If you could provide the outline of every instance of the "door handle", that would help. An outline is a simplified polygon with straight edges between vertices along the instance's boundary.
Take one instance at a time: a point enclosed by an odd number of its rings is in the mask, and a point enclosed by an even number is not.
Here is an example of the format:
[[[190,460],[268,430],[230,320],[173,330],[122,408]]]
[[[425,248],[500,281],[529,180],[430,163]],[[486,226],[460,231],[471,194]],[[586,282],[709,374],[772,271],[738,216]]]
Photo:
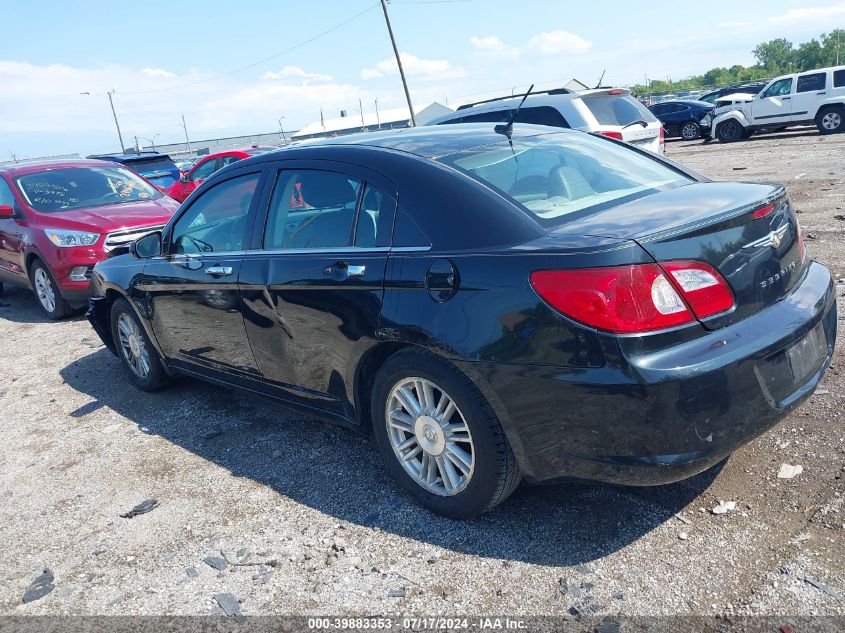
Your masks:
[[[826,91],[821,91],[816,93],[817,96],[826,95]]]
[[[232,267],[228,266],[212,266],[205,269],[206,274],[216,277],[227,276],[232,274]]]
[[[792,98],[789,96],[784,96],[786,97],[782,97],[782,101],[790,100]]]
[[[366,268],[365,265],[350,265],[343,261],[338,261],[331,265],[324,268],[324,274],[337,280],[342,281],[350,277],[360,277],[364,276]]]

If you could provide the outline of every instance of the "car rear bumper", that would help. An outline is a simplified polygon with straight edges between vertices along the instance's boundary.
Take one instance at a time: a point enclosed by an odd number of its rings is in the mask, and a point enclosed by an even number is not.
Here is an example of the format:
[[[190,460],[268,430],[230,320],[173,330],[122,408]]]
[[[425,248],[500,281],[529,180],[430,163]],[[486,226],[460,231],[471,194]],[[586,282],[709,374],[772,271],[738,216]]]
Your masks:
[[[591,369],[493,363],[461,363],[467,372],[482,379],[483,388],[489,390],[525,476],[534,481],[576,478],[634,485],[653,485],[677,481],[705,470],[768,429],[811,394],[830,363],[836,336],[836,308],[834,288],[828,269],[812,261],[802,282],[784,299],[749,318],[672,347],[638,355],[626,354],[622,345],[604,367]]]

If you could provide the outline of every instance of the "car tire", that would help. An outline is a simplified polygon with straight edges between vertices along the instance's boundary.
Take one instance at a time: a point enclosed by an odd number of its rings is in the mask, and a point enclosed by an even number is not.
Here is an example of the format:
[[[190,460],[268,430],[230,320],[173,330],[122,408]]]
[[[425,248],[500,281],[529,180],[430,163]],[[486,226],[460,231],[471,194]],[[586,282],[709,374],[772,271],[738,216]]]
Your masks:
[[[455,519],[469,519],[491,509],[506,499],[520,483],[521,475],[512,450],[493,409],[472,381],[456,368],[430,353],[419,350],[403,350],[390,357],[381,368],[374,381],[371,404],[373,432],[390,474],[416,501],[438,514]],[[415,406],[417,415],[409,415]]]
[[[150,341],[134,310],[126,300],[121,298],[112,304],[110,322],[112,335],[117,353],[128,373],[133,384],[143,391],[154,392],[162,389],[170,383],[170,378],[161,362],[157,351]]]
[[[743,126],[733,119],[730,119],[721,123],[716,130],[716,135],[719,140],[724,143],[734,142],[743,138],[744,132]]]
[[[682,139],[686,141],[691,141],[699,138],[701,133],[701,129],[698,123],[689,120],[680,127],[679,134]]]
[[[819,131],[823,135],[839,133],[845,130],[845,108],[837,106],[826,106],[820,110],[816,117],[816,124]]]
[[[56,320],[62,319],[71,312],[71,307],[63,298],[53,275],[45,263],[39,259],[35,259],[30,267],[29,272],[30,281],[40,309],[49,319]]]

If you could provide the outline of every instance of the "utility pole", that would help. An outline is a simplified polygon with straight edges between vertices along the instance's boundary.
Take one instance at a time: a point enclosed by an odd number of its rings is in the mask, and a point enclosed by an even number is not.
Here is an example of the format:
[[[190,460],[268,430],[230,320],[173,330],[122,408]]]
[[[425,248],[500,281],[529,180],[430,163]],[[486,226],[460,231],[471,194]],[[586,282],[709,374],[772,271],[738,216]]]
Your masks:
[[[283,145],[286,145],[287,143],[284,130],[283,131],[283,127],[282,120],[286,117],[282,116],[278,120],[280,131],[282,137]]]
[[[379,130],[381,129],[380,124],[380,120],[378,108],[378,98],[375,98],[374,102],[375,104],[375,110],[377,121],[377,129]]]
[[[181,127],[182,126],[185,133],[186,139],[187,147],[189,154],[193,154],[192,150],[187,129],[186,125],[185,120],[184,114],[181,115],[182,121]]]
[[[363,109],[362,102],[360,98],[359,99],[359,109],[361,116],[362,127],[362,131],[364,131],[366,127],[365,125]]]
[[[107,94],[111,108],[119,139],[122,154],[125,153],[125,148],[114,105],[112,96],[115,92],[113,89],[109,91],[108,90]],[[92,92],[86,91],[79,94],[84,95],[91,96]]]
[[[134,136],[135,142],[135,147],[136,153],[140,153],[140,146],[139,144],[137,135]]]
[[[115,91],[113,89],[107,92],[117,131],[121,148],[122,153],[125,153],[125,148],[115,109],[112,96]]]
[[[392,45],[398,66],[410,114],[411,127],[416,127],[416,122],[408,87],[400,57],[388,13],[386,0],[381,0],[381,4]]]

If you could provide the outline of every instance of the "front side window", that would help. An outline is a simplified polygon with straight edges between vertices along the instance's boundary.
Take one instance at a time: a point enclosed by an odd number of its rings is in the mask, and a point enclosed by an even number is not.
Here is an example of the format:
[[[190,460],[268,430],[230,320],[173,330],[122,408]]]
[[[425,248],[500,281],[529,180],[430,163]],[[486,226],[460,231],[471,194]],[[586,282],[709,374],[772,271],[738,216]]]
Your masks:
[[[791,93],[792,87],[792,78],[785,78],[775,82],[762,94],[762,98],[783,96]]]
[[[512,146],[505,141],[448,155],[438,159],[503,194],[540,223],[554,226],[574,217],[580,217],[610,206],[693,182],[691,178],[656,160],[627,148],[587,134],[547,134],[513,140]]]
[[[4,179],[0,176],[0,205],[15,207],[15,199],[11,189]]]
[[[796,93],[798,93],[822,90],[825,88],[826,80],[826,73],[823,72],[800,76],[797,79]]]
[[[191,180],[203,180],[207,178],[219,168],[220,158],[213,158],[199,164],[191,173]]]
[[[222,182],[203,193],[185,212],[176,222],[171,237],[171,253],[196,254],[238,251],[244,248],[249,211],[259,180],[260,174],[248,174]]]
[[[51,169],[19,176],[16,181],[19,189],[28,205],[37,211],[47,213],[156,199],[162,195],[158,190],[129,169],[105,165],[101,167],[71,167]],[[119,209],[115,209],[115,215],[123,212]]]
[[[337,172],[313,170],[287,170],[279,173],[271,199],[265,232],[264,248],[270,250],[321,248],[341,248],[351,246],[355,215],[361,181]]]

